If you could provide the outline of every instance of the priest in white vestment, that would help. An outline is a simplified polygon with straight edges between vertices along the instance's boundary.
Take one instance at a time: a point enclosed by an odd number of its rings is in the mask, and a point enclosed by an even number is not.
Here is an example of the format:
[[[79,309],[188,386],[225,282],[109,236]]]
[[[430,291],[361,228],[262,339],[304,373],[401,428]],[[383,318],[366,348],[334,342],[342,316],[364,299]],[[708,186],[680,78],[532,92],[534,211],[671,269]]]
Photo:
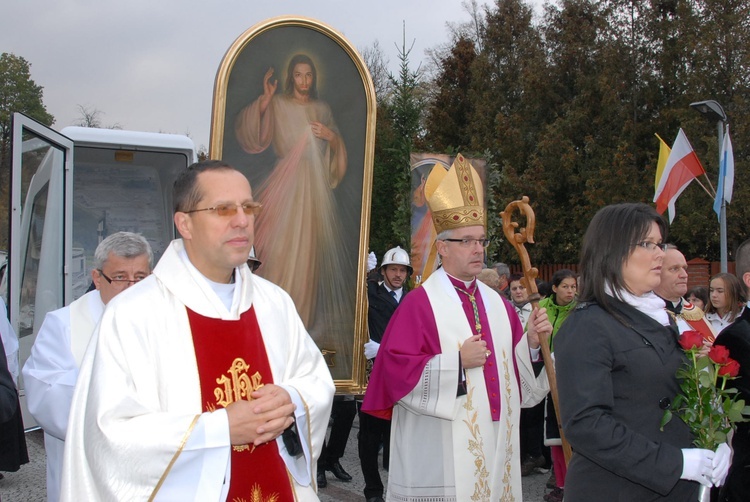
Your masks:
[[[313,476],[325,433],[334,391],[333,382],[321,354],[304,327],[288,294],[269,282],[253,275],[245,262],[252,246],[254,217],[261,207],[253,201],[248,180],[239,172],[218,160],[196,163],[178,177],[174,187],[175,225],[182,237],[168,247],[151,276],[123,294],[108,305],[84,359],[72,406],[63,473],[62,500],[193,500],[197,501],[252,500],[318,500]]]
[[[548,391],[546,374],[535,375],[530,361],[539,357],[539,333],[552,330],[544,308],[531,313],[526,334],[511,304],[492,289],[475,279],[484,266],[484,250],[487,245],[481,180],[469,162],[460,153],[450,171],[434,168],[426,183],[425,192],[437,234],[435,245],[443,265],[405,298],[391,319],[381,344],[361,410],[382,418],[392,418],[390,467],[386,500],[402,502],[419,501],[522,501],[519,438],[520,408],[538,404]]]
[[[129,232],[117,232],[104,239],[95,250],[92,277],[96,289],[87,293],[66,307],[47,313],[32,348],[31,353],[23,368],[23,372],[28,410],[44,431],[44,435],[47,469],[47,502],[59,501],[65,436],[68,428],[68,416],[81,362],[90,339],[107,303],[115,296],[151,273],[153,258],[151,247],[141,235]]]

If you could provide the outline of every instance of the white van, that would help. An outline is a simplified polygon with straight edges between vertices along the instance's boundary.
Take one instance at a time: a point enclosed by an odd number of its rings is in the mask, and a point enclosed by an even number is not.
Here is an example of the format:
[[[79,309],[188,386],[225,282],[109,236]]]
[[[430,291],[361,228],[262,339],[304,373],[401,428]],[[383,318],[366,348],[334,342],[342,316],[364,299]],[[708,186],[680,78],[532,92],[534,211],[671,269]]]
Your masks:
[[[2,289],[8,308],[11,323],[19,337],[20,368],[25,363],[46,313],[69,304],[84,294],[91,285],[90,270],[95,249],[106,236],[119,231],[139,232],[150,242],[157,261],[175,235],[172,219],[171,189],[176,176],[197,159],[194,143],[187,136],[67,126],[59,133],[17,112],[13,118],[13,148],[9,261]],[[23,381],[20,377],[19,384],[26,429],[36,425],[26,409]]]

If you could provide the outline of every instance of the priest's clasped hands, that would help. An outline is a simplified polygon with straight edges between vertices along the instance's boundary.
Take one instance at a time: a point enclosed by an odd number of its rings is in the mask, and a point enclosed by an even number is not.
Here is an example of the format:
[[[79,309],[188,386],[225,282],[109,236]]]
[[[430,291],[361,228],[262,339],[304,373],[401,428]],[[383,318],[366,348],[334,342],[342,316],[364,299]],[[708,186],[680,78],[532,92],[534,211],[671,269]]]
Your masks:
[[[293,423],[296,406],[292,402],[290,395],[284,388],[273,384],[267,384],[251,393],[251,401],[242,400],[231,403],[226,408],[229,423],[230,441],[232,445],[241,445],[252,444],[256,447],[276,439]]]

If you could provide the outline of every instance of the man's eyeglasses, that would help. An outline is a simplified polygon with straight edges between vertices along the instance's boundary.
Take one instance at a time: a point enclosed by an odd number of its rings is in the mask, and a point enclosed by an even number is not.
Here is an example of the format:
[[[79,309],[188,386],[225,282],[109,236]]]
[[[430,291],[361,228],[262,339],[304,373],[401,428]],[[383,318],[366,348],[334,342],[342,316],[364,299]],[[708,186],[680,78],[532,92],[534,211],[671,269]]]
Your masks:
[[[240,207],[246,216],[258,215],[263,205],[257,202],[248,202],[250,203],[238,204],[220,204],[216,206],[207,208],[196,209],[182,212],[187,214],[205,211],[213,211],[219,216],[223,217],[228,216],[234,216]]]
[[[477,243],[481,245],[483,248],[487,248],[491,242],[490,239],[482,239],[466,238],[462,239],[446,238],[444,241],[459,243],[460,246],[465,247],[469,247]]]
[[[641,241],[636,244],[636,246],[641,247],[649,251],[654,252],[657,248],[663,251],[666,251],[668,244],[664,243],[657,243],[649,241]]]
[[[109,277],[100,269],[98,269],[99,274],[110,284],[116,287],[120,288],[124,288],[132,284],[138,283],[146,277],[138,277],[134,279],[128,279],[124,277],[118,276],[114,278]]]

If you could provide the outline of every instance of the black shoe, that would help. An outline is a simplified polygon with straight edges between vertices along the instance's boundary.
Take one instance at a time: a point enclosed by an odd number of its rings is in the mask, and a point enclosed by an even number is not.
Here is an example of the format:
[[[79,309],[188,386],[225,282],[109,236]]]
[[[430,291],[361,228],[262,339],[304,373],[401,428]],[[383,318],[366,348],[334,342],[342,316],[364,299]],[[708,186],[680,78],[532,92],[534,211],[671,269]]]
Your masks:
[[[544,457],[540,455],[541,456],[535,457],[529,457],[522,463],[521,468],[521,473],[523,477],[528,476],[534,473],[538,469],[543,467],[546,461]]]
[[[352,476],[347,473],[341,465],[338,460],[329,465],[329,466],[325,469],[332,472],[336,478],[340,479],[339,480],[347,482],[352,480]]]
[[[546,502],[562,502],[564,498],[564,489],[556,487],[551,492],[543,496],[543,500]]]
[[[384,499],[381,497],[383,496],[377,496],[373,497],[367,498],[367,502],[384,502]]]
[[[327,485],[327,479],[325,474],[325,470],[318,470],[317,475],[317,482],[318,488],[325,488]]]

